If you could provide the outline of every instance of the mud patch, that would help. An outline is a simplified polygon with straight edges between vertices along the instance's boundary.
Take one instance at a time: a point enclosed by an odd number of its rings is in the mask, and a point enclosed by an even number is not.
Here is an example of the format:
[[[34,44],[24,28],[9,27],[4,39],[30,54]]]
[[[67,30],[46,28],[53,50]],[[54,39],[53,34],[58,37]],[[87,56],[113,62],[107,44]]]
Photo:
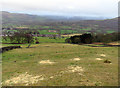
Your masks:
[[[24,74],[22,74],[16,77],[14,77],[10,79],[5,81],[4,84],[6,85],[10,85],[23,84],[27,86],[28,85],[35,84],[39,81],[44,80],[44,77],[42,75],[38,76],[34,76],[29,74],[27,72]]]
[[[98,58],[95,59],[98,60],[102,60],[104,59]]]
[[[51,65],[55,63],[56,62],[53,62],[49,60],[43,60],[38,63],[40,64],[50,64]]]

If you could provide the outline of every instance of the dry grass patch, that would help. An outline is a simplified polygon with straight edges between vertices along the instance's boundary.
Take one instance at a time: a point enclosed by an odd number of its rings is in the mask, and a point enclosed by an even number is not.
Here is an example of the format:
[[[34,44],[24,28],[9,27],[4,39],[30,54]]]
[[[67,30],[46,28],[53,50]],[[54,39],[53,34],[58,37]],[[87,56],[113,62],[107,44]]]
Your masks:
[[[98,58],[95,59],[98,60],[102,60],[104,59]]]
[[[80,75],[84,75],[82,73],[84,70],[82,67],[74,65],[74,67],[72,64],[70,67],[69,65],[66,69],[56,73],[56,74],[49,77],[51,79],[56,77],[61,76],[64,74],[69,73],[78,73]]]
[[[70,36],[69,37],[76,35],[83,35],[81,34],[70,34],[66,35],[61,35],[61,36],[66,37]]]
[[[82,60],[79,58],[75,58],[70,60],[77,61]]]
[[[27,72],[25,73],[20,75],[16,77],[14,77],[10,79],[5,81],[4,84],[6,85],[10,85],[23,84],[27,86],[27,85],[36,84],[38,81],[43,80],[44,80],[44,77],[42,75],[38,76],[34,76],[27,73]]]
[[[111,43],[107,43],[110,45],[120,45],[120,42],[113,42]]]
[[[101,57],[106,57],[106,55],[104,54],[100,54]]]
[[[26,62],[28,61],[21,61],[25,63]]]
[[[78,66],[68,66],[68,72],[74,73],[75,72],[83,72],[84,71],[82,67]]]
[[[56,62],[53,62],[49,60],[43,60],[38,63],[40,64],[50,64],[51,65],[55,63]]]

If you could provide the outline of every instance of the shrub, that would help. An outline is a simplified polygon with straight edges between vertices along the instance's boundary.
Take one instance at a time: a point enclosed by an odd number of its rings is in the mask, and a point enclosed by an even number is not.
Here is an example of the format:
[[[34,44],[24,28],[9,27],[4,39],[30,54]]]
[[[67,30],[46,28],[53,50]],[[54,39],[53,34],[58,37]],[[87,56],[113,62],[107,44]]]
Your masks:
[[[104,63],[111,63],[111,61],[109,60],[105,60]]]
[[[79,44],[80,43],[84,43],[88,44],[92,43],[94,38],[93,37],[91,34],[85,34],[81,35],[73,36],[66,40],[66,42],[70,43]],[[71,41],[72,42],[70,42],[70,41]]]
[[[68,39],[64,40],[68,43],[78,44],[82,43],[86,44],[90,44],[94,42],[98,42],[107,43],[111,42],[118,41],[120,40],[120,33],[116,33],[104,34],[98,34],[94,35],[89,33],[90,34],[85,34],[72,36]]]

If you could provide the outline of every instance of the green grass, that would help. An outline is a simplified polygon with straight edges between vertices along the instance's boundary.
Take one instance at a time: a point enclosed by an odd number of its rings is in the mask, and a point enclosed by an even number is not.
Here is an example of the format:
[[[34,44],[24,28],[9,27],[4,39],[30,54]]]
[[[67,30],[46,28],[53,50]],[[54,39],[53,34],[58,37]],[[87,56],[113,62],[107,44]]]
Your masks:
[[[61,34],[68,33],[77,33],[77,31],[73,30],[61,30],[61,32],[60,30]]]
[[[56,32],[48,32],[48,30],[43,30],[38,30],[40,34],[59,34]],[[61,28],[60,32],[61,34],[68,33],[77,33],[77,31],[75,30],[62,30]],[[53,30],[54,29],[49,29],[49,30]]]
[[[19,32],[16,30],[7,30],[7,32]]]
[[[49,28],[49,26],[42,26],[42,28]]]
[[[66,38],[61,38],[51,39],[47,37],[37,37],[39,42],[42,43],[64,43]]]
[[[48,30],[38,30],[40,34],[58,34],[53,32],[48,32]]]
[[[6,40],[2,38],[1,38],[0,42],[5,43],[11,43],[10,39],[8,38],[6,38]]]
[[[109,30],[109,31],[106,32],[108,33],[112,33],[116,31]]]
[[[33,75],[44,75],[46,79],[43,80],[38,82],[35,84],[31,84],[31,86],[117,86],[118,84],[118,48],[116,47],[92,47],[84,45],[80,45],[60,43],[43,43],[39,44],[35,44],[30,47],[34,47],[32,48],[26,48],[25,49],[26,45],[22,45],[23,48],[21,49],[16,49],[9,51],[6,52],[2,54],[2,73],[3,75],[2,76],[3,82],[16,76],[26,72]],[[76,65],[81,67],[85,70],[84,71],[80,73],[84,75],[80,75],[77,73],[66,73],[62,74],[59,72],[64,71],[66,71],[67,67],[72,65]],[[41,61],[42,60],[50,60],[56,62],[55,64],[51,65],[42,65],[37,62]],[[112,61],[112,64],[102,63],[107,59]],[[69,59],[73,59],[74,58],[79,58],[82,60],[78,61],[72,61]],[[97,61],[96,58],[101,58],[105,60]],[[104,54],[107,56],[105,57],[101,57],[100,54]],[[55,77],[51,79],[48,77],[53,76]],[[24,84],[15,84],[19,86],[22,85]],[[7,44],[3,44],[4,46]]]
[[[91,28],[87,28],[85,29],[81,29],[79,30],[83,30],[87,31],[91,30]]]

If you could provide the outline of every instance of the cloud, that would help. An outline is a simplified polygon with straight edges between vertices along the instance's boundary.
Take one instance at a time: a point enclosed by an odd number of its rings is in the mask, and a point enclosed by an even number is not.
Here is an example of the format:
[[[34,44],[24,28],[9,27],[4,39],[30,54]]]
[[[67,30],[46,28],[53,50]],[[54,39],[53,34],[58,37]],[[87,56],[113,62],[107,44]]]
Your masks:
[[[43,14],[41,15],[48,14],[46,15],[50,14],[55,15],[53,14],[62,15],[88,15],[105,16],[117,16],[118,12],[118,1],[120,0],[2,0],[2,9],[6,11],[17,12],[22,12],[34,14],[40,14],[38,15]]]

